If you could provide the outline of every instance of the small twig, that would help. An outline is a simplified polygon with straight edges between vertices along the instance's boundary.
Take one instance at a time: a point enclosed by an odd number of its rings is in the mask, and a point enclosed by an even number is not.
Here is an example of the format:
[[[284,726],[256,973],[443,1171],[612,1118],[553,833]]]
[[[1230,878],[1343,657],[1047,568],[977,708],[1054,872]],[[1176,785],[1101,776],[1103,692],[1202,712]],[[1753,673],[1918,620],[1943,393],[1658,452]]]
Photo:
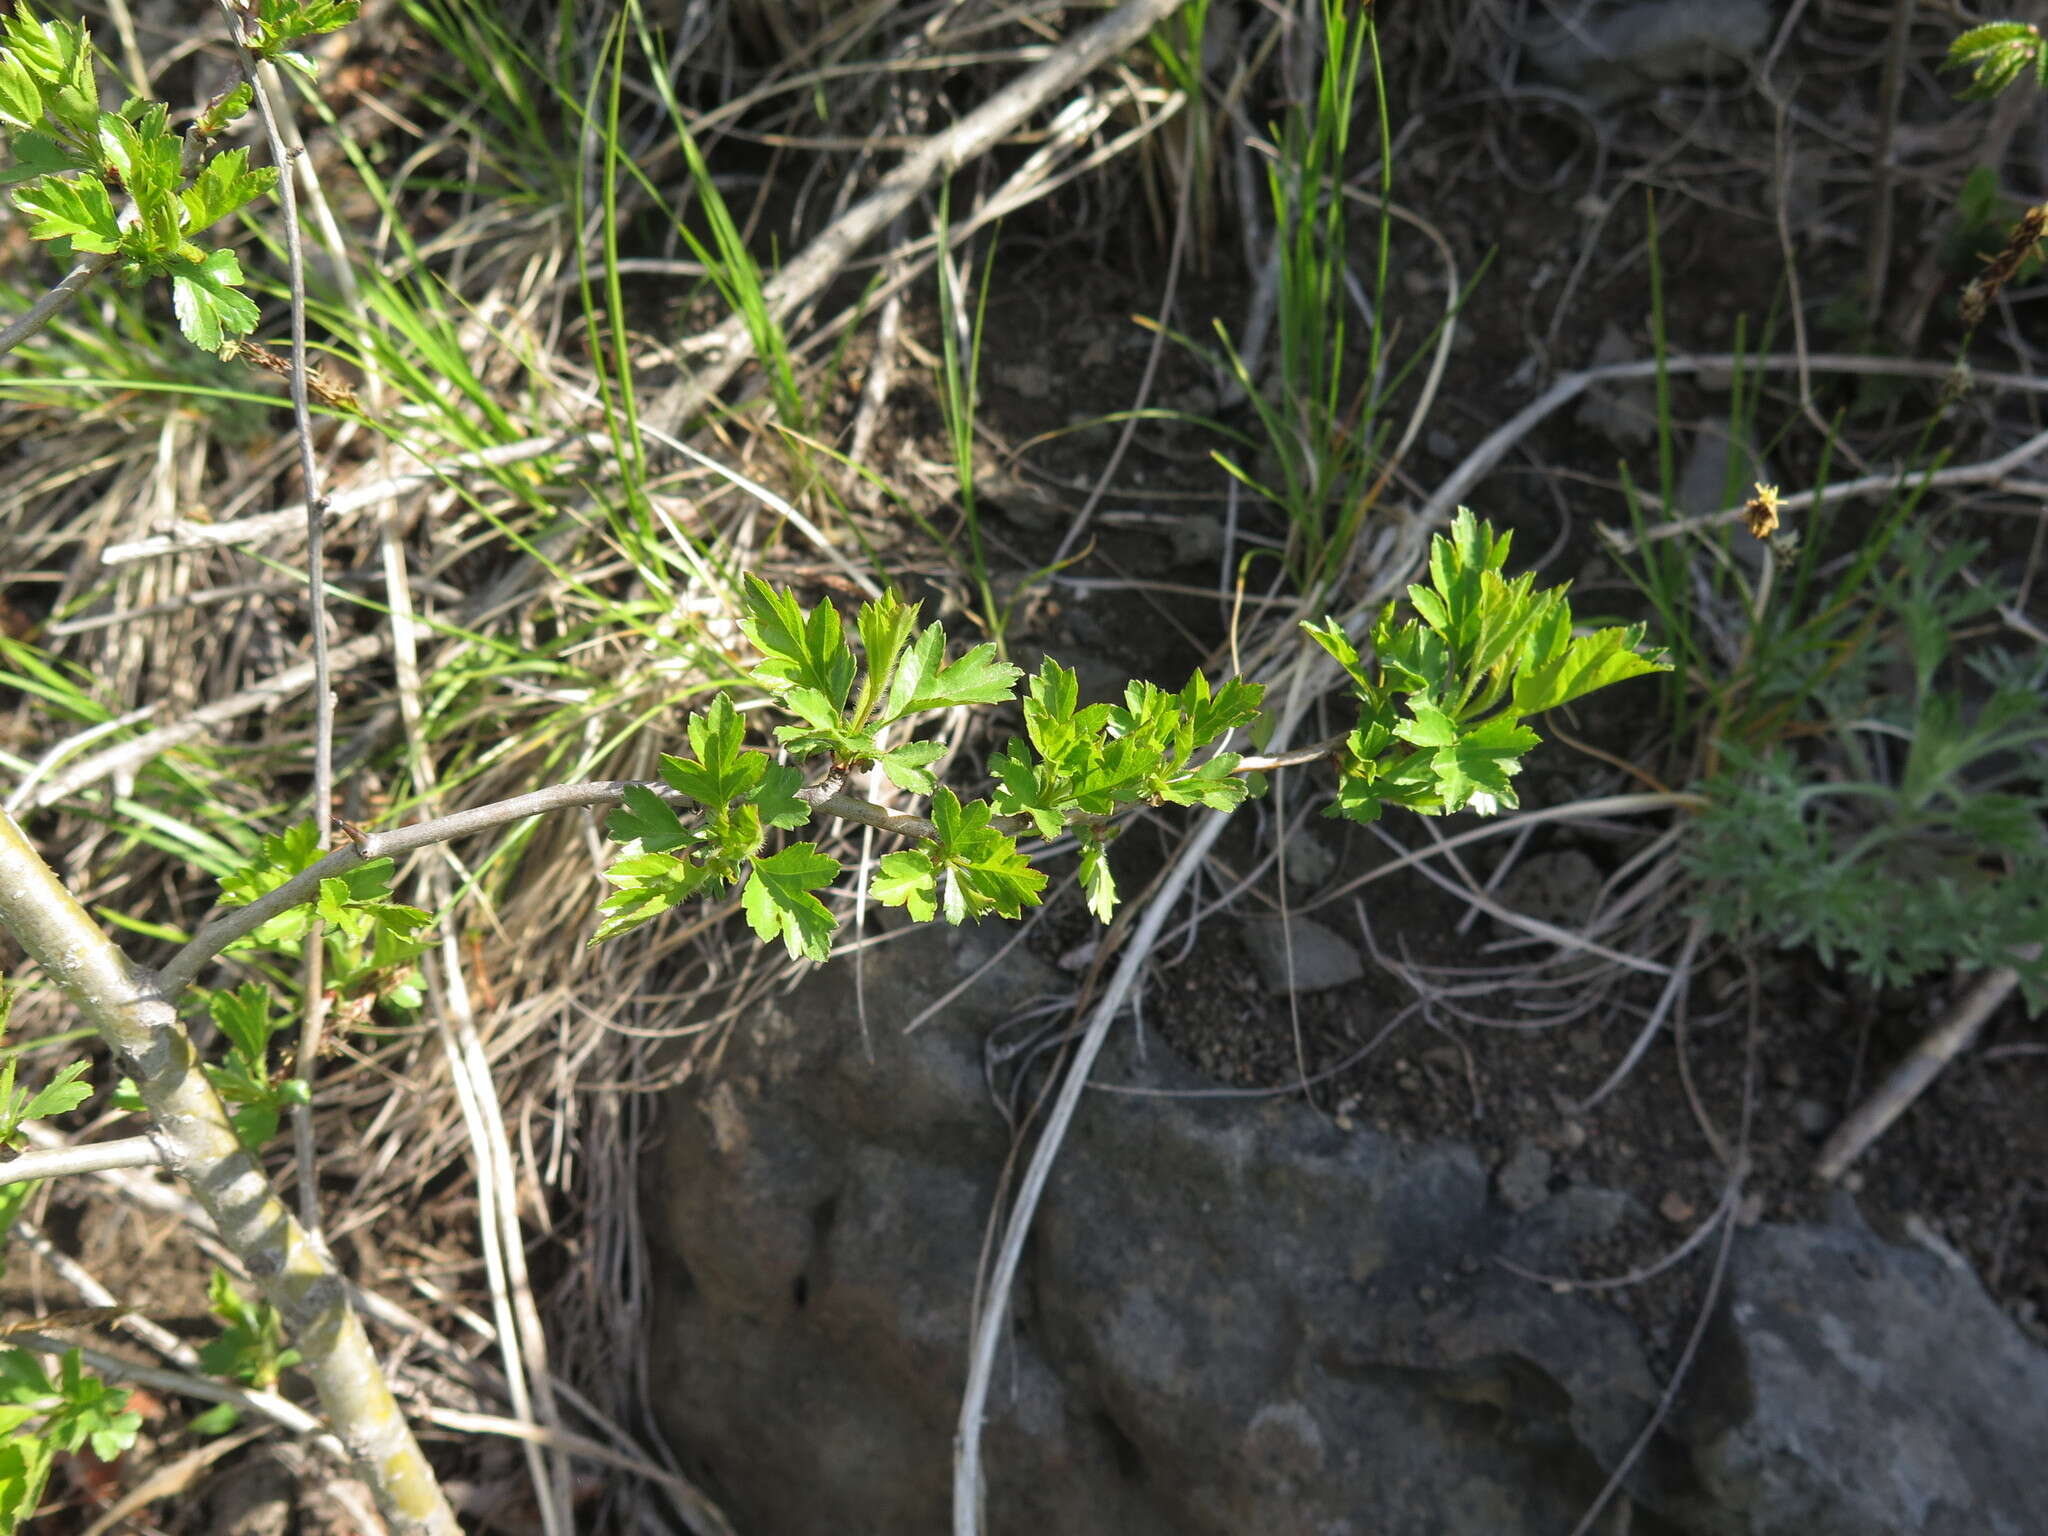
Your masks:
[[[0,355],[4,355],[45,327],[83,288],[118,259],[119,252],[89,255],[79,261],[58,283],[42,295],[15,321],[0,330]]]
[[[1817,1155],[1814,1172],[1821,1181],[1832,1182],[1877,1139],[1959,1054],[1970,1046],[1990,1017],[2018,986],[2018,972],[2011,966],[2001,966],[1985,972],[1867,1099],[1836,1128]]]
[[[1833,483],[1816,490],[1780,495],[1775,504],[1781,512],[1800,511],[1812,506],[1868,495],[1884,495],[1915,489],[1975,485],[1998,485],[2022,470],[2048,447],[2048,433],[2039,433],[2007,452],[1988,460],[1931,471],[1879,473]],[[1603,527],[1602,534],[1611,548],[1627,554],[1642,546],[1744,518],[1748,502],[1718,511],[1659,523],[1637,535]]]
[[[1468,492],[1540,423],[1594,384],[1654,377],[1660,365],[1653,359],[1594,367],[1558,377],[1544,392],[1475,447],[1429,498],[1420,514],[1430,527],[1446,521]],[[1799,369],[1855,375],[1945,378],[1953,371],[1950,365],[1899,358],[1876,358],[1845,354],[1770,353],[1758,355],[1720,354],[1670,356],[1661,365],[1668,374],[1728,373],[1738,369],[1780,372]],[[1981,387],[2048,393],[2048,377],[2006,373],[1979,373],[1973,379]],[[1660,525],[1650,536],[1667,537],[1679,530],[1678,525]],[[1887,483],[1919,483],[1911,477],[1871,477]],[[1715,516],[1732,520],[1742,514],[1739,508]],[[1785,497],[1781,504],[1792,507],[1795,498]],[[1939,475],[1931,483],[1947,483]]]
[[[278,172],[277,191],[283,210],[290,302],[291,342],[289,384],[305,503],[304,514],[308,543],[308,601],[313,655],[315,732],[313,774],[314,819],[321,841],[325,841],[331,828],[333,703],[330,686],[323,585],[323,522],[327,509],[320,487],[320,473],[312,433],[306,366],[306,303],[303,242],[298,216],[294,169],[260,65],[243,40],[240,17],[230,0],[217,0]]]
[[[159,984],[166,999],[175,1000],[203,966],[228,945],[247,935],[276,915],[314,900],[321,879],[337,876],[366,860],[396,855],[552,811],[619,804],[632,781],[595,781],[556,787],[367,836],[332,853],[249,905],[219,910],[159,973]],[[647,785],[657,793],[670,794],[664,785]]]
[[[327,511],[312,432],[306,359],[306,301],[303,240],[298,214],[295,171],[261,65],[244,41],[240,17],[230,0],[217,0],[277,170],[277,190],[284,214],[291,342],[288,379],[305,505],[308,614],[312,649],[314,737],[312,771],[313,824],[319,846],[326,846],[332,832],[334,696],[332,691],[324,594],[324,521]],[[303,1012],[296,1059],[310,1095],[320,1059],[327,1004],[323,973],[325,936],[323,923],[314,921],[303,945]],[[312,1104],[301,1100],[292,1108],[300,1222],[318,1240],[320,1216]]]
[[[91,1143],[66,1148],[26,1150],[0,1162],[0,1187],[26,1181],[119,1169],[162,1166],[168,1162],[167,1150],[153,1135],[146,1134],[111,1142]]]
[[[215,955],[277,915],[315,899],[321,879],[337,876],[366,860],[389,857],[550,812],[620,805],[628,787],[643,787],[672,800],[677,796],[659,781],[593,781],[556,787],[366,836],[332,853],[248,905],[218,910],[158,974],[165,998],[176,999]],[[830,781],[801,793],[817,812],[912,839],[937,841],[938,830],[928,818],[889,811],[868,801],[838,792],[815,794]],[[993,818],[991,825],[1010,833],[1026,831],[1033,825],[1027,816]],[[1080,815],[1069,821],[1098,825],[1107,818]]]
[[[97,723],[54,744],[23,776],[6,798],[4,808],[11,814],[17,812],[28,802],[36,787],[59,764],[103,737],[120,732],[149,718],[155,711],[153,706],[146,706]]]
[[[1252,755],[1241,758],[1234,771],[1240,773],[1263,772],[1310,764],[1327,760],[1338,761],[1349,739],[1349,735],[1330,738],[1312,745],[1269,756]]]

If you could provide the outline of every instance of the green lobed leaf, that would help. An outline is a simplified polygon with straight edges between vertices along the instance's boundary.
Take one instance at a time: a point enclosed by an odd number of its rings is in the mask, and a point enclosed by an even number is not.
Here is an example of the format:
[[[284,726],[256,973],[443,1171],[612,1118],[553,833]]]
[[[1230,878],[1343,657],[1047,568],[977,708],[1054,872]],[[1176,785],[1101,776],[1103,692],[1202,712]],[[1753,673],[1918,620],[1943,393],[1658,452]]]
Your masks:
[[[763,758],[764,766],[760,781],[749,794],[763,825],[787,830],[807,824],[812,818],[812,808],[797,795],[803,781],[803,774],[792,766],[770,762]]]
[[[209,1014],[237,1052],[247,1061],[260,1063],[266,1056],[270,1042],[283,1021],[273,1021],[271,1015],[273,995],[269,987],[250,981],[233,991],[220,990],[207,992],[205,998]]]
[[[907,701],[899,703],[892,689],[889,719],[896,719],[927,710],[965,705],[1001,703],[1013,698],[1022,670],[997,658],[995,644],[984,642],[925,678]],[[925,639],[937,637],[940,650],[944,640],[936,624],[926,631]],[[920,639],[919,650],[924,648],[924,639]]]
[[[353,21],[360,11],[360,0],[256,0],[253,10],[254,27],[245,26],[245,42],[259,58],[289,62],[298,56],[281,56],[281,50],[302,39],[331,32]],[[299,67],[310,68],[310,61],[299,60]]]
[[[0,1442],[0,1531],[11,1532],[24,1529],[40,1503],[56,1454],[54,1446],[46,1439],[39,1436],[8,1433]],[[32,1415],[33,1410],[7,1410],[8,1414]],[[0,1433],[10,1429],[4,1418],[0,1418]]]
[[[624,789],[621,807],[613,810],[607,820],[607,833],[612,840],[624,844],[631,843],[648,852],[661,852],[685,846],[692,840],[692,833],[685,828],[674,806],[644,785],[630,784]]]
[[[1064,822],[1059,804],[1055,800],[1055,774],[1049,767],[1036,760],[1022,741],[1012,738],[1006,748],[990,757],[990,770],[1000,786],[994,801],[1004,815],[1029,815],[1039,836],[1049,839],[1059,834]]]
[[[52,1079],[30,1097],[17,1122],[45,1118],[75,1109],[91,1097],[92,1090],[89,1084],[78,1081],[90,1067],[88,1062],[76,1061],[63,1066]]]
[[[93,174],[47,176],[23,186],[12,195],[15,206],[30,217],[29,234],[37,240],[70,239],[74,251],[107,254],[118,250],[122,235],[105,185]]]
[[[1950,68],[1968,67],[1975,71],[1971,83],[1958,93],[1962,100],[1976,100],[1998,95],[2032,65],[2039,79],[2048,79],[2048,48],[2035,25],[2014,21],[1990,22],[1967,30],[1952,41],[1944,66]]]
[[[255,328],[261,316],[255,304],[238,288],[244,277],[233,253],[223,248],[206,253],[200,262],[180,256],[165,264],[172,278],[174,310],[183,333],[194,346],[217,353],[228,338],[244,336]]]
[[[1233,773],[1240,759],[1238,755],[1225,753],[1209,759],[1193,771],[1175,776],[1160,786],[1159,798],[1168,803],[1186,806],[1198,804],[1217,811],[1227,813],[1237,808],[1248,796],[1250,787]]]
[[[1513,685],[1513,708],[1517,715],[1531,715],[1565,704],[1604,687],[1653,672],[1671,670],[1661,651],[1645,655],[1636,649],[1644,634],[1640,625],[1627,628],[1611,627],[1569,639],[1560,654],[1536,665],[1525,667],[1516,674]],[[1559,603],[1564,623],[1569,626],[1569,608]]]
[[[615,860],[604,872],[604,879],[620,888],[599,905],[605,914],[588,942],[593,946],[658,916],[692,897],[706,883],[710,873],[702,866],[667,852],[634,854]]]
[[[829,886],[839,873],[839,862],[818,852],[813,843],[794,843],[772,856],[754,858],[750,877],[742,893],[742,905],[752,928],[765,943],[780,936],[791,958],[806,958],[821,962],[829,957],[836,922],[827,908],[810,891]]]
[[[745,862],[763,845],[765,834],[759,808],[750,802],[742,801],[733,803],[706,816],[691,852],[719,882],[728,884],[738,878]]]
[[[1188,715],[1194,747],[1198,749],[1212,743],[1230,731],[1249,725],[1256,719],[1264,692],[1263,685],[1248,683],[1234,677],[1226,679],[1213,693],[1206,675],[1198,671],[1191,676],[1180,697],[1180,707]]]
[[[1446,712],[1427,702],[1415,699],[1411,704],[1412,718],[1400,721],[1394,728],[1394,736],[1417,746],[1440,748],[1451,746],[1459,739],[1459,726]]]
[[[744,746],[745,726],[729,697],[721,692],[706,711],[692,715],[687,722],[687,732],[695,757],[687,759],[664,755],[661,760],[661,775],[675,790],[712,811],[722,810],[737,800],[745,799],[762,778],[768,760],[764,755],[747,751]]]
[[[45,175],[63,176],[75,173],[98,174],[88,161],[72,153],[46,132],[23,132],[14,136],[12,143],[14,164],[0,170],[0,186],[13,185]]]
[[[212,157],[179,196],[184,212],[184,233],[190,238],[272,190],[278,177],[274,168],[265,167],[252,171],[247,168],[248,148],[240,146]]]
[[[932,819],[939,836],[931,857],[940,868],[940,908],[950,924],[992,913],[1010,918],[1018,918],[1024,905],[1036,905],[1047,878],[1029,865],[1011,836],[991,826],[992,808],[986,800],[962,803],[949,787],[939,786],[932,803]]]
[[[90,137],[98,107],[93,55],[86,29],[81,22],[40,19],[26,5],[17,5],[0,23],[0,59],[10,60],[29,77],[38,102],[38,113],[20,126],[37,128],[42,117],[79,137]],[[28,108],[28,103],[17,82],[10,112]]]
[[[39,129],[44,118],[44,94],[36,77],[18,55],[12,52],[0,52],[0,125],[15,132]]]
[[[1445,811],[1458,811],[1469,804],[1485,813],[1500,804],[1511,808],[1518,804],[1509,779],[1521,769],[1521,758],[1541,742],[1536,733],[1503,714],[1464,731],[1452,745],[1439,748],[1430,760]]]
[[[1341,666],[1359,690],[1369,694],[1374,691],[1374,686],[1355,646],[1339,621],[1333,617],[1326,616],[1321,626],[1307,620],[1301,621],[1301,627],[1315,642]]]
[[[181,144],[168,128],[166,104],[149,102],[133,119],[117,113],[100,113],[97,140],[106,168],[115,175],[136,209],[137,223],[128,236],[126,247],[139,256],[163,258],[177,252],[184,239],[180,205],[177,195],[181,174]]]
[[[898,661],[914,633],[920,605],[903,603],[892,593],[885,593],[880,600],[862,604],[855,623],[865,661],[865,673],[852,717],[855,722],[866,722],[897,670]]]
[[[765,658],[752,676],[780,696],[797,687],[814,691],[833,720],[844,709],[855,671],[855,661],[847,645],[836,608],[827,599],[807,616],[790,594],[776,591],[755,575],[747,575],[741,629]]]
[[[215,137],[247,112],[253,103],[253,91],[247,79],[241,79],[228,89],[209,101],[194,126],[194,130],[200,137],[209,139]]]
[[[869,887],[870,895],[885,906],[905,908],[913,919],[920,922],[931,921],[937,910],[937,868],[928,854],[921,850],[913,849],[889,853],[879,861]]]
[[[909,742],[890,750],[876,759],[877,765],[892,784],[907,793],[929,796],[935,792],[936,780],[929,767],[947,752],[946,743],[934,741]]]

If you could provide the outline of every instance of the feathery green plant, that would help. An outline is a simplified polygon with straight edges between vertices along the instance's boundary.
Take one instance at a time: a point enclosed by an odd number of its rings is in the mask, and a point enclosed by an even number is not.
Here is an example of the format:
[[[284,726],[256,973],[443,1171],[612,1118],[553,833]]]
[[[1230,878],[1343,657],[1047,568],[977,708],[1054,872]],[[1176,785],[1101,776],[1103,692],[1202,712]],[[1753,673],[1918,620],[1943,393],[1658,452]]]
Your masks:
[[[2048,823],[2048,705],[2048,657],[1989,646],[1964,654],[1955,637],[2000,602],[1999,593],[1965,584],[1961,573],[1982,547],[1964,543],[1939,552],[1918,528],[1898,538],[1889,570],[1881,573],[1853,663],[1816,679],[1775,741],[1723,744],[1723,765],[1701,786],[1709,801],[1689,843],[1688,861],[1700,882],[1700,908],[1718,932],[1756,934],[1786,946],[1806,945],[1875,983],[1893,985],[1958,964],[1973,968],[2015,967],[2031,1008],[2048,1006]]]

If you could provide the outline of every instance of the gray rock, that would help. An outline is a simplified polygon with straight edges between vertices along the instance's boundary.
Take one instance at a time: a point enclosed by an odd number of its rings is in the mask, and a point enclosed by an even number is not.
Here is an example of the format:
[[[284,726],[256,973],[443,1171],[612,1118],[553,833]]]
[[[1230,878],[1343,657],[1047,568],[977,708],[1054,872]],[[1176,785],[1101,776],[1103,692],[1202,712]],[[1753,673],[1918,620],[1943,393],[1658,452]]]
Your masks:
[[[1467,1146],[1408,1146],[1360,1127],[1347,1134],[1300,1105],[1094,1094],[1083,1101],[1028,1246],[985,1439],[993,1536],[1238,1536],[1245,1531],[1435,1536],[1549,1536],[1571,1528],[1662,1395],[1635,1325],[1595,1299],[1524,1282],[1491,1260],[1562,1274],[1580,1269],[1583,1246],[1644,1215],[1622,1195],[1573,1185],[1522,1213],[1488,1198],[1488,1176]],[[1060,979],[1019,948],[915,1036],[899,1026],[988,957],[995,934],[921,932],[868,952],[869,1046],[863,1042],[848,964],[823,968],[736,1034],[715,1075],[669,1097],[644,1185],[653,1255],[648,1361],[665,1433],[744,1529],[788,1535],[945,1531],[953,1428],[984,1227],[1011,1145],[983,1083],[983,1038],[1022,1002]],[[2048,1434],[2048,1357],[2027,1345],[1964,1275],[1925,1251],[1890,1248],[1866,1232],[1758,1227],[1738,1233],[1728,1289],[1687,1395],[1625,1479],[1636,1529],[1680,1536],[2040,1530],[2032,1470]],[[1174,1091],[1199,1082],[1155,1046],[1146,1062],[1118,1035],[1107,1046],[1096,1077]]]
[[[1738,1242],[1728,1293],[1700,1359],[1700,1377],[1678,1426],[1713,1512],[1699,1511],[1687,1529],[1793,1536],[1859,1536],[1880,1531],[1936,1536],[2030,1536],[2043,1530],[2038,1457],[2048,1442],[2048,1356],[2020,1344],[2011,1325],[1970,1274],[1930,1252],[1888,1244],[1866,1231],[1759,1226]]]
[[[1692,77],[1739,74],[1745,58],[1762,47],[1771,33],[1772,19],[1769,0],[1562,0],[1538,9],[1525,37],[1527,65],[1538,78],[1606,104],[1649,92],[1661,83]]]
[[[1496,1173],[1495,1190],[1501,1202],[1514,1212],[1530,1211],[1548,1199],[1553,1160],[1551,1153],[1527,1140],[1518,1143]]]
[[[1803,1134],[1816,1141],[1825,1136],[1835,1121],[1835,1116],[1826,1105],[1810,1098],[1802,1097],[1794,1101],[1791,1107],[1791,1113],[1795,1123]]]
[[[1304,917],[1256,917],[1243,920],[1240,931],[1267,990],[1274,995],[1315,992],[1361,980],[1364,966],[1356,948],[1325,925]]]
[[[1618,447],[1631,450],[1647,444],[1656,434],[1657,412],[1654,382],[1647,379],[1599,384],[1588,389],[1573,414],[1578,425],[1602,434]],[[1611,320],[1604,325],[1590,361],[1590,366],[1607,366],[1649,355],[1646,348],[1637,347]]]
[[[1309,832],[1301,832],[1286,840],[1284,875],[1291,888],[1311,890],[1324,884],[1336,870],[1336,856],[1322,840]]]
[[[1577,929],[1589,916],[1603,879],[1599,867],[1587,854],[1572,848],[1531,855],[1516,862],[1493,891],[1498,901],[1511,910],[1557,926]]]
[[[1681,510],[1702,515],[1743,503],[1755,482],[1769,482],[1772,477],[1767,466],[1741,432],[1725,417],[1699,423],[1674,496]]]

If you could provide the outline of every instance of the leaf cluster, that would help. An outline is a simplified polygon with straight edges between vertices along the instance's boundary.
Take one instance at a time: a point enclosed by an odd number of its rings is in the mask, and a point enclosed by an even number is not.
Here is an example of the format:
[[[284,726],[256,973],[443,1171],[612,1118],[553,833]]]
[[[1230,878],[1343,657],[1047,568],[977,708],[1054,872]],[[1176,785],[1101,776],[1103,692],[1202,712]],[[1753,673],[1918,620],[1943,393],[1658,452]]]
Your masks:
[[[598,943],[643,923],[698,893],[745,881],[741,904],[763,941],[782,937],[791,955],[823,959],[829,949],[834,920],[811,890],[830,884],[840,866],[809,843],[797,843],[769,856],[761,853],[769,829],[794,829],[810,820],[811,810],[798,796],[801,772],[744,745],[745,726],[728,696],[719,694],[707,711],[689,717],[687,731],[692,757],[662,756],[661,777],[674,794],[695,802],[702,812],[687,824],[675,804],[647,786],[628,786],[621,808],[610,817],[607,830],[625,847],[604,874],[618,889],[601,904],[606,915],[591,940]]]
[[[995,644],[985,642],[947,663],[945,633],[937,622],[918,630],[920,604],[904,604],[891,594],[862,605],[854,621],[861,651],[856,656],[835,606],[827,599],[806,615],[791,594],[778,592],[749,574],[741,628],[763,657],[751,678],[800,722],[776,728],[775,739],[795,757],[827,756],[841,773],[878,767],[893,785],[907,793],[931,795],[937,786],[930,766],[945,752],[944,744],[932,741],[885,744],[892,728],[935,710],[1002,703],[1012,699],[1021,671],[997,657]]]
[[[1565,587],[1535,589],[1533,574],[1503,576],[1511,535],[1496,532],[1461,507],[1449,533],[1432,539],[1429,584],[1409,587],[1415,617],[1402,619],[1390,602],[1372,629],[1372,660],[1368,662],[1334,618],[1303,628],[1346,672],[1360,706],[1360,719],[1343,748],[1339,793],[1328,814],[1371,823],[1388,803],[1431,816],[1470,808],[1483,813],[1519,804],[1512,780],[1540,738],[1522,721],[1609,685],[1668,667],[1660,652],[1643,653],[1641,626],[1576,633]]]
[[[24,1349],[0,1349],[0,1536],[9,1536],[34,1515],[56,1457],[88,1446],[101,1461],[112,1461],[133,1443],[142,1421],[139,1414],[126,1410],[127,1394],[86,1373],[76,1348],[62,1356],[54,1378],[37,1356]]]
[[[251,1302],[241,1295],[226,1272],[215,1268],[208,1286],[209,1311],[224,1325],[221,1334],[200,1348],[200,1363],[210,1373],[259,1391],[274,1388],[282,1372],[301,1361],[302,1352],[285,1346],[281,1314],[267,1299]],[[219,1404],[193,1421],[192,1427],[201,1434],[218,1434],[233,1428],[239,1419],[239,1411],[229,1404]]]
[[[229,953],[254,951],[291,952],[318,921],[325,924],[326,961],[325,985],[338,1002],[367,1005],[373,1000],[406,1014],[417,1010],[424,996],[417,961],[428,945],[425,933],[433,919],[424,910],[390,900],[393,863],[387,858],[368,860],[321,881],[314,899],[275,915],[229,949]],[[256,857],[220,877],[223,905],[245,905],[281,886],[326,856],[315,827],[308,821],[261,839]]]
[[[10,1050],[0,1064],[0,1147],[12,1146],[19,1138],[21,1126],[26,1122],[66,1113],[89,1099],[91,1087],[80,1080],[89,1069],[89,1063],[81,1059],[64,1065],[50,1081],[38,1089],[16,1086],[17,1056]],[[0,981],[0,1039],[4,1037],[13,1002],[13,990]],[[5,1224],[0,1222],[0,1233],[4,1233]]]
[[[2015,21],[1996,21],[1968,29],[1952,41],[1943,68],[1970,68],[1973,79],[1958,95],[1961,100],[1983,100],[1997,95],[2030,72],[2037,87],[2048,87],[2048,42],[2036,25]]]
[[[0,20],[0,121],[14,160],[0,175],[0,185],[14,184],[13,203],[28,218],[30,238],[47,242],[63,264],[80,254],[113,257],[116,274],[130,284],[168,276],[180,329],[193,345],[217,353],[254,329],[260,318],[233,250],[197,243],[203,233],[273,191],[277,170],[250,167],[245,146],[208,154],[208,143],[251,106],[253,96],[246,82],[205,104],[187,134],[172,133],[167,104],[131,96],[114,112],[101,110],[92,43],[82,22],[43,19],[24,3]],[[356,0],[258,0],[244,11],[244,37],[258,59],[275,59],[311,76],[311,62],[286,50],[292,42],[345,25],[359,9]]]
[[[272,1014],[277,995],[266,985],[251,981],[232,991],[196,989],[229,1046],[225,1061],[205,1063],[205,1074],[224,1101],[235,1106],[229,1117],[240,1144],[254,1155],[276,1134],[284,1107],[309,1102],[307,1082],[297,1077],[279,1075],[270,1064],[269,1053],[272,1039],[291,1024],[289,1018]]]
[[[1132,681],[1119,701],[1081,705],[1077,675],[1048,658],[1030,680],[1020,707],[1024,731],[991,758],[992,797],[967,800],[934,776],[945,744],[897,734],[935,709],[1007,703],[1023,675],[985,643],[948,662],[944,630],[892,596],[861,605],[849,630],[831,601],[812,608],[748,576],[741,628],[761,654],[749,677],[794,719],[772,731],[789,757],[826,761],[825,785],[871,767],[902,791],[932,796],[929,815],[909,846],[879,859],[868,894],[920,921],[1015,917],[1041,901],[1047,879],[1018,847],[1018,833],[1078,837],[1082,886],[1090,911],[1107,924],[1119,898],[1105,848],[1116,814],[1136,805],[1234,809],[1261,786],[1236,752],[1217,750],[1233,732],[1256,725],[1263,688],[1233,677],[1214,685],[1198,671],[1177,691]],[[1364,709],[1344,748],[1338,812],[1369,821],[1388,802],[1430,813],[1515,803],[1510,779],[1537,738],[1522,719],[1664,664],[1638,651],[1640,629],[1608,629],[1577,636],[1562,589],[1535,591],[1532,577],[1503,577],[1509,541],[1461,510],[1449,538],[1434,541],[1431,586],[1410,589],[1418,618],[1397,623],[1391,606],[1374,631],[1376,663],[1369,667],[1334,620],[1308,632],[1345,667]],[[770,829],[800,826],[827,791],[801,790],[802,774],[746,747],[740,713],[723,694],[686,726],[694,757],[661,759],[667,796],[651,786],[630,786],[609,830],[624,845],[605,875],[615,886],[593,942],[608,939],[701,892],[745,882],[740,904],[763,940],[782,939],[792,956],[827,957],[835,922],[817,895],[840,871],[812,842],[763,853]]]

